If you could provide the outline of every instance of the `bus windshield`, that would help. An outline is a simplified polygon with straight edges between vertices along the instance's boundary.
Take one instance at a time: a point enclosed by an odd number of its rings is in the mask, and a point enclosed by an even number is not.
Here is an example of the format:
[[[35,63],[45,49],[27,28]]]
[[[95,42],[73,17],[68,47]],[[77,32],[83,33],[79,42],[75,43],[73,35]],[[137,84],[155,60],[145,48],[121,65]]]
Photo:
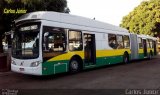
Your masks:
[[[15,30],[13,37],[12,44],[12,57],[20,59],[33,59],[38,57],[39,55],[39,40],[40,34],[39,36],[40,30],[39,32],[40,23],[36,23],[38,22],[34,23],[30,23],[18,26]]]

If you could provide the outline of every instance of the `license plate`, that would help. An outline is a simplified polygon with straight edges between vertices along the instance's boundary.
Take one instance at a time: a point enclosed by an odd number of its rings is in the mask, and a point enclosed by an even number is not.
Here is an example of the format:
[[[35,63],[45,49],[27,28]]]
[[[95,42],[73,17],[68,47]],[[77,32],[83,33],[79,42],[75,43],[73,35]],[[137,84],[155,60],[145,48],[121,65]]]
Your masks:
[[[20,71],[24,71],[24,68],[19,68]]]

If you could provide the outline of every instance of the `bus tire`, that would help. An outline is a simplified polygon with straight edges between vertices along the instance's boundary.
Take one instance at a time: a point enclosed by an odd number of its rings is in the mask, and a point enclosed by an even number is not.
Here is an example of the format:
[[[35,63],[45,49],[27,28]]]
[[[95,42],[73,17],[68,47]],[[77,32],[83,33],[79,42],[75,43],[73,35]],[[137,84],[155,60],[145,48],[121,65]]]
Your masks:
[[[127,64],[128,62],[129,64],[129,57],[127,53],[124,53],[123,58],[123,63]]]
[[[80,65],[79,61],[75,58],[72,58],[69,64],[69,72],[72,73],[76,73],[80,71]]]

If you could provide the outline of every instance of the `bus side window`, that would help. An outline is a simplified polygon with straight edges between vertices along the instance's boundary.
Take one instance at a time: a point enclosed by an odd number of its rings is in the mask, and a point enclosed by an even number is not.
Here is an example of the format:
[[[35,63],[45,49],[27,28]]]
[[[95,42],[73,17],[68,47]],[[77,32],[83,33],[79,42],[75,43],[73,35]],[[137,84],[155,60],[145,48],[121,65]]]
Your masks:
[[[123,49],[124,48],[123,37],[122,35],[117,35],[117,42],[118,46],[117,44],[117,49]]]
[[[109,45],[112,49],[116,49],[117,48],[116,35],[114,34],[108,34],[108,37]]]
[[[82,35],[81,31],[69,30],[69,50],[72,51],[78,51],[83,49],[82,39]]]
[[[143,47],[142,38],[138,38],[138,41],[139,49],[142,49]]]
[[[129,36],[128,35],[124,35],[123,37],[124,43],[124,48],[128,48],[126,49],[130,48],[130,43]]]
[[[151,39],[147,39],[147,46],[148,48],[152,48],[152,40]]]
[[[43,51],[46,52],[51,52],[49,53],[54,52],[62,52],[66,50],[66,43],[65,39],[66,41],[65,36],[65,29],[52,27],[44,27],[43,42]]]
[[[152,39],[149,40],[150,48],[153,48],[153,43]]]

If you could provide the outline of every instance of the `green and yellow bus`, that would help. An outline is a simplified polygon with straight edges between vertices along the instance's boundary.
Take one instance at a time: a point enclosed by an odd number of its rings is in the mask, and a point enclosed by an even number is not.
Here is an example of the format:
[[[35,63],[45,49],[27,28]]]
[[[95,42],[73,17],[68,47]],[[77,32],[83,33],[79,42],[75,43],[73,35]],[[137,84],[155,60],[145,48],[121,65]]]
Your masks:
[[[101,22],[91,19],[81,17],[68,14],[53,12],[47,12],[41,11],[39,12],[34,12],[26,14],[21,17],[15,21],[15,25],[12,36],[12,57],[11,70],[15,72],[26,74],[37,75],[49,75],[66,72],[77,72],[81,70],[98,67],[106,65],[121,63],[122,62],[127,63],[131,60],[147,58],[151,58],[156,52],[156,38],[143,35],[131,34],[125,29],[105,23]]]

